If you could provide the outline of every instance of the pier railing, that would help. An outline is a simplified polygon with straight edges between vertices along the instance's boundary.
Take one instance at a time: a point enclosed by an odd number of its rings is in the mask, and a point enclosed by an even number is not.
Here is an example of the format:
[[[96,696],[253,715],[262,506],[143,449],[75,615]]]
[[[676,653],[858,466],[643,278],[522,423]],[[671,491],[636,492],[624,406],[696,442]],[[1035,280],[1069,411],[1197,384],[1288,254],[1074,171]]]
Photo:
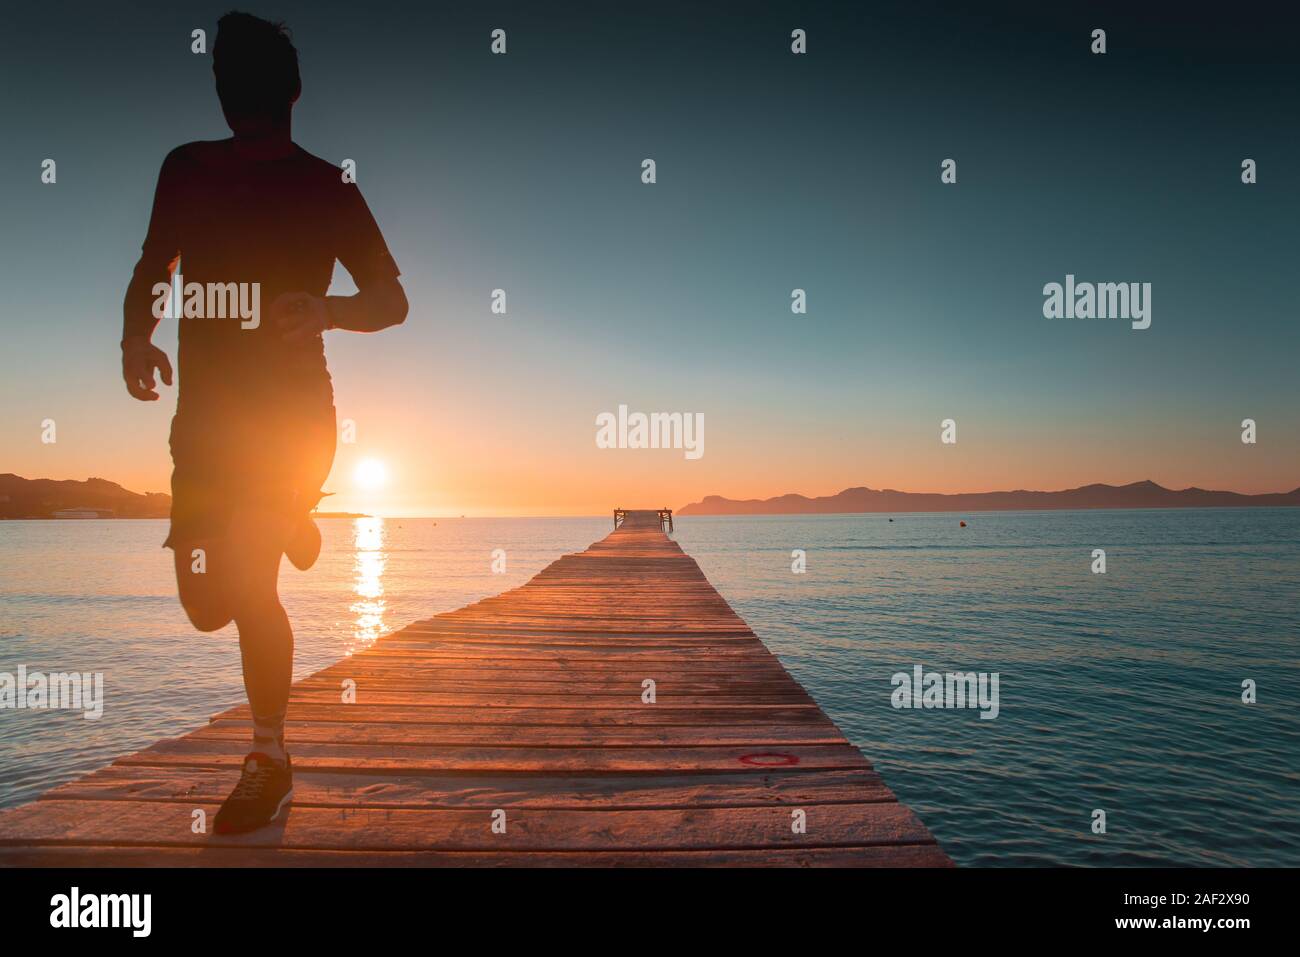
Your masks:
[[[632,516],[641,519],[637,524],[645,524],[656,520],[661,530],[671,534],[674,530],[672,510],[667,508],[656,510],[628,510],[616,507],[613,512],[614,528],[616,530],[623,526],[628,517]]]

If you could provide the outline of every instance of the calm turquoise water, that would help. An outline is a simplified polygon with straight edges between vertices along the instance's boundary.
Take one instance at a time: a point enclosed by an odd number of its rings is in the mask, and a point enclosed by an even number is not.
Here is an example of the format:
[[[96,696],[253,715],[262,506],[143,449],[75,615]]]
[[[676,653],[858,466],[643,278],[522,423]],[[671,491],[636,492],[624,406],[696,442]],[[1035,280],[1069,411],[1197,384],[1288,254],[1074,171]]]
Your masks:
[[[958,863],[980,865],[1300,865],[1300,654],[1300,509],[976,513],[962,530],[955,514],[880,515],[682,520],[677,537],[719,588],[923,819]],[[919,663],[931,670],[999,672],[1001,712],[996,720],[980,720],[976,711],[893,709],[889,676]],[[807,575],[789,574],[792,548],[807,549]],[[1258,683],[1259,703],[1241,704],[1241,682],[1248,677]],[[1100,807],[1108,816],[1105,836],[1090,833],[1091,812]],[[1091,574],[1093,548],[1106,550],[1107,574]]]
[[[979,865],[1300,865],[1300,712],[1293,703],[1300,680],[1300,509],[976,513],[964,530],[950,514],[679,519],[676,536],[715,584],[924,820],[958,863]],[[0,805],[14,804],[237,703],[242,696],[233,631],[207,637],[190,631],[174,600],[169,553],[159,548],[165,522],[0,522],[0,670],[103,671],[109,703],[98,723],[61,711],[0,711]],[[322,560],[310,574],[285,571],[282,592],[299,636],[298,674],[307,674],[401,625],[517,585],[563,552],[579,549],[608,532],[608,519],[325,520]],[[980,720],[975,710],[895,710],[890,676],[919,664],[928,670],[998,672],[1001,710],[996,720]],[[507,574],[491,574],[491,551],[507,549]],[[1106,549],[1107,574],[1091,574],[1092,549]],[[1258,704],[1241,703],[1242,680],[1258,682]],[[791,549],[807,551],[807,574],[791,572]],[[1107,834],[1090,833],[1091,814],[1106,810]]]

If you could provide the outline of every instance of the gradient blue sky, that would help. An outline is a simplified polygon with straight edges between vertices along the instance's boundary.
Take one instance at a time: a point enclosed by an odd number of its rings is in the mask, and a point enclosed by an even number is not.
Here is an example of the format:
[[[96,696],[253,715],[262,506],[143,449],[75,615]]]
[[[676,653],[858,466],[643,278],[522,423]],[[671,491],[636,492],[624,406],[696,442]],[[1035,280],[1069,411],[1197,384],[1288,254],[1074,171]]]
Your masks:
[[[402,269],[412,309],[405,326],[371,337],[332,334],[327,346],[340,414],[358,421],[359,446],[341,449],[332,483],[340,505],[390,513],[591,513],[621,505],[680,505],[707,495],[829,494],[851,485],[952,492],[1137,480],[1263,492],[1300,486],[1300,334],[1296,327],[1298,80],[1293,36],[1267,8],[1227,6],[1200,19],[1093,4],[1012,5],[993,15],[952,4],[718,4],[433,4],[256,3],[237,8],[289,22],[301,56],[305,92],[295,112],[295,140],[327,160],[356,159],[360,184]],[[100,475],[140,490],[166,490],[172,393],[150,407],[128,399],[116,369],[121,297],[138,252],[161,157],[182,141],[225,137],[207,58],[189,53],[189,30],[214,24],[231,3],[46,4],[8,13],[0,63],[3,356],[0,470],[66,479]],[[596,449],[594,416],[621,403],[646,411],[700,411],[706,415],[706,456]],[[1070,273],[1082,280],[1152,282],[1153,327],[1137,333],[1121,322],[1044,320],[1041,287]],[[389,462],[393,484],[379,497],[352,487],[349,469],[365,454]],[[489,30],[508,29],[508,56],[487,53]],[[789,30],[808,29],[809,55],[789,54]],[[958,446],[939,445],[939,421],[958,419]],[[488,313],[492,288],[508,290],[509,316]],[[790,315],[791,288],[808,290],[809,315]],[[1240,184],[1241,158],[1258,160],[1259,185]],[[1240,444],[1240,420],[1258,420],[1259,445]],[[1090,55],[1089,32],[1107,28],[1109,53]],[[959,162],[958,185],[940,185],[939,162]],[[641,158],[657,159],[658,184],[640,184]],[[39,162],[58,160],[58,185],[41,185]],[[40,421],[57,420],[59,443],[40,444]],[[156,340],[174,355],[175,328],[162,328]]]

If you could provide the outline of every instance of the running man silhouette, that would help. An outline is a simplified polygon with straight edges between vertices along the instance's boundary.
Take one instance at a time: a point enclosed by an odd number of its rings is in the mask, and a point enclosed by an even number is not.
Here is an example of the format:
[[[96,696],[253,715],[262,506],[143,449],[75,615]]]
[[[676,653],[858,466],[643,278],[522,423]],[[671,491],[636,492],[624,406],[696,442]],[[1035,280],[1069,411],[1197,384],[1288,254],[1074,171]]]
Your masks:
[[[160,171],[148,232],[124,301],[122,366],[128,392],[138,400],[157,401],[155,372],[170,386],[173,372],[165,353],[151,343],[159,289],[179,269],[184,281],[184,317],[179,319],[179,386],[170,439],[173,460],[171,529],[165,544],[173,549],[180,600],[195,628],[206,632],[237,624],[245,686],[253,718],[253,745],[236,786],[215,817],[218,834],[251,831],[276,819],[292,797],[292,767],[284,742],[284,723],[292,676],[293,634],[277,593],[282,554],[301,570],[312,567],[320,550],[320,534],[310,517],[332,464],[337,431],[322,334],[331,328],[371,333],[405,321],[408,305],[385,241],[356,185],[345,182],[340,168],[307,153],[291,140],[291,110],[301,91],[297,53],[283,25],[233,11],[220,19],[212,54],[217,93],[233,138],[187,143],[168,154]],[[222,306],[227,291],[261,289],[254,303],[270,304],[269,315],[246,320]],[[351,297],[325,296],[336,259],[347,269],[360,292]]]

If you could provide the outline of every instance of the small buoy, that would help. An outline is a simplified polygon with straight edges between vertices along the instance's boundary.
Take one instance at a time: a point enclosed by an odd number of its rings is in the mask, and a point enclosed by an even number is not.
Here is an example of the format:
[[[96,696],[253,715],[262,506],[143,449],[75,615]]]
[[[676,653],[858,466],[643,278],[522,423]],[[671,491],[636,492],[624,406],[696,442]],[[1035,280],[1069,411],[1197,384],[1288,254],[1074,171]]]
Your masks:
[[[889,521],[890,522],[892,523],[895,520],[892,518],[890,518]]]
[[[964,528],[965,526],[966,528],[967,524],[963,519],[961,522],[960,520],[960,527]]]

